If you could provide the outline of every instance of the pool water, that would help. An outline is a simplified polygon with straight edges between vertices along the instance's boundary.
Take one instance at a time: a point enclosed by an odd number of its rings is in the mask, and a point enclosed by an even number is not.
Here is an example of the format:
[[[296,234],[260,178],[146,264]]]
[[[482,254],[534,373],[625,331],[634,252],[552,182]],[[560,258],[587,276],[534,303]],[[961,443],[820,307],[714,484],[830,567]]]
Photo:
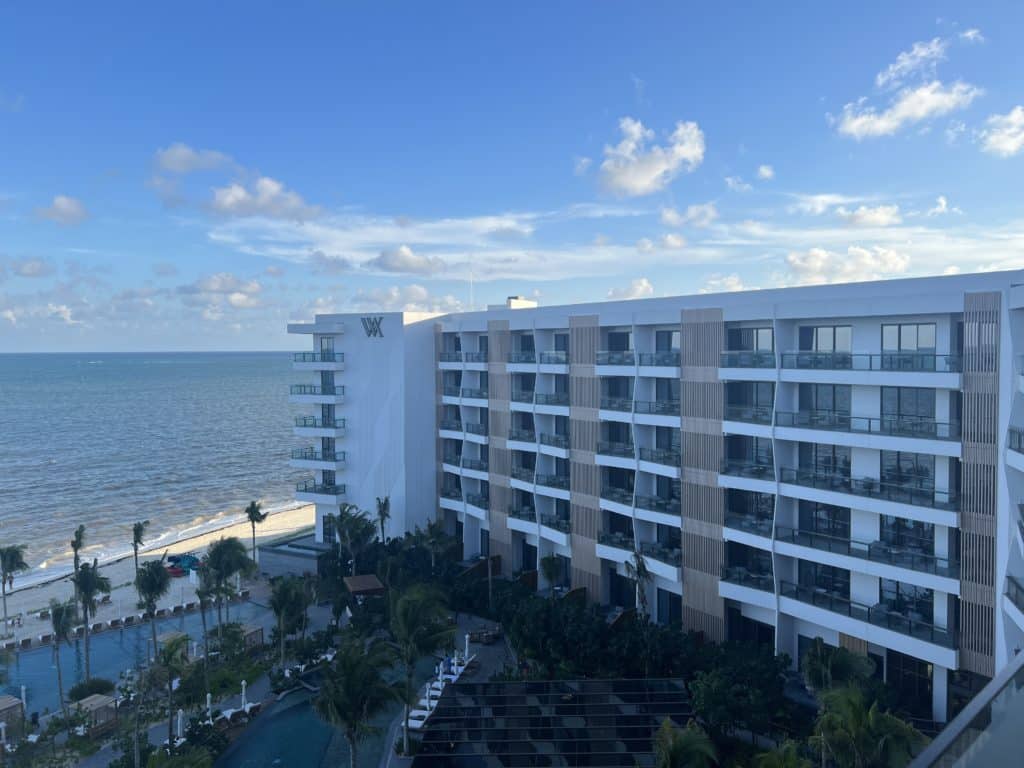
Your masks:
[[[7,664],[4,691],[20,698],[20,687],[25,684],[28,713],[54,711],[59,707],[56,675],[51,647],[43,647],[28,651],[12,654]],[[131,668],[145,659],[151,642],[152,632],[148,621],[128,628],[104,631],[90,636],[92,676],[103,678],[117,682],[121,671]],[[65,692],[72,686],[84,679],[84,639],[77,639],[69,646],[64,644],[59,652]],[[273,623],[272,613],[269,609],[251,602],[231,604],[230,621],[263,626],[267,634]],[[192,642],[201,642],[202,622],[199,613],[195,612],[157,620],[157,634],[173,630],[182,631],[189,635]],[[215,632],[216,620],[215,611],[207,611],[207,620],[210,630]]]

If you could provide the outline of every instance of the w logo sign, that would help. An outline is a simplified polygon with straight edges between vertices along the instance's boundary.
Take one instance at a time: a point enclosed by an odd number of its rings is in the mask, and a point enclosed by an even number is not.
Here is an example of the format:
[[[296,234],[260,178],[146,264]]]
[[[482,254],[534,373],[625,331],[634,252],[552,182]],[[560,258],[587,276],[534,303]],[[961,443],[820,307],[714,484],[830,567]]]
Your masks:
[[[383,337],[383,333],[381,327],[383,317],[379,316],[377,317],[365,317],[361,318],[362,325],[367,337]]]

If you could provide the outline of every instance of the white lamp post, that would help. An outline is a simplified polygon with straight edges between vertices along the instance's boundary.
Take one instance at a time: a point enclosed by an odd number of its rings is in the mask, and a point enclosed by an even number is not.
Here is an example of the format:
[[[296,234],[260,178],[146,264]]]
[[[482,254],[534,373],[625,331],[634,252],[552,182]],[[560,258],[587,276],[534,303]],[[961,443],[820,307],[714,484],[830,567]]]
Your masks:
[[[212,695],[208,692],[206,696],[206,705],[208,720],[212,720]]]
[[[178,729],[177,727],[178,737],[179,740],[184,738],[184,713],[183,709],[178,709],[177,721]]]
[[[246,707],[246,695],[247,683],[245,680],[241,680],[241,707],[244,711]]]

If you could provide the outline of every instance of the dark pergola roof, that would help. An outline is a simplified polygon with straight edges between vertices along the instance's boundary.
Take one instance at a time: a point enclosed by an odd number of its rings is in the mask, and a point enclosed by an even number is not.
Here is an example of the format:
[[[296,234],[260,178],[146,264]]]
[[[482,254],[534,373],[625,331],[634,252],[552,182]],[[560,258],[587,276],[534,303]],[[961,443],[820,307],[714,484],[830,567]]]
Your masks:
[[[353,596],[371,596],[382,595],[386,592],[383,584],[376,575],[370,574],[364,575],[350,576],[343,579],[346,588]]]
[[[629,767],[654,765],[653,738],[665,717],[682,727],[694,713],[682,680],[651,679],[643,680],[522,681],[448,684],[422,732],[422,744],[413,764],[415,768],[517,768],[521,766],[558,766]]]

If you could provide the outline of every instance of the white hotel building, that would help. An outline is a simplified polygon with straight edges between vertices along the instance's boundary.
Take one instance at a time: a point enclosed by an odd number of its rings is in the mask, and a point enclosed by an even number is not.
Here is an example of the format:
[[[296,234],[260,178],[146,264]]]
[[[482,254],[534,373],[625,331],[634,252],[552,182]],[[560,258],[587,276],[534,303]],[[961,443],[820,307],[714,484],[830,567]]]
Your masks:
[[[372,512],[376,496],[391,496],[393,535],[439,517],[462,542],[464,558],[499,554],[504,574],[537,569],[540,559],[555,554],[563,565],[559,586],[585,588],[589,599],[610,606],[633,606],[637,589],[624,564],[640,551],[653,578],[642,586],[655,621],[680,623],[714,640],[753,638],[797,659],[815,636],[870,657],[907,706],[924,718],[946,720],[1024,645],[1024,527],[1017,506],[1024,494],[1024,382],[1014,361],[1024,346],[1024,272],[997,273],[547,307],[518,300],[482,311],[443,315],[323,315],[288,330],[312,335],[312,352],[295,355],[295,369],[309,371],[311,382],[293,388],[292,400],[310,403],[310,416],[296,421],[295,433],[306,440],[291,462],[311,471],[297,498],[317,502],[317,538],[324,539],[324,517],[346,501]]]

